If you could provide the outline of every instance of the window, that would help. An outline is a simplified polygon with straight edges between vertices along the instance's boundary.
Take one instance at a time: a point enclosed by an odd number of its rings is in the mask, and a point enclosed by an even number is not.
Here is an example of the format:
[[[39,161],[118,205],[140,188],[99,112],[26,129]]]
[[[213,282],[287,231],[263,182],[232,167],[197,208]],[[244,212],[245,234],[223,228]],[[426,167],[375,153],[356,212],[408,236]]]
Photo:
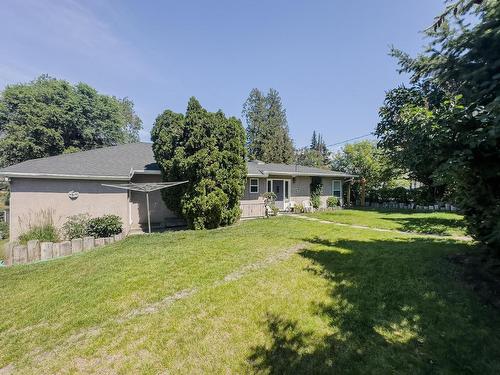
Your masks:
[[[342,184],[340,180],[333,180],[332,183],[332,195],[339,198],[342,198]]]
[[[267,192],[272,192],[272,182],[273,181],[269,180],[267,182]]]
[[[250,193],[258,193],[259,191],[259,180],[257,179],[250,179]]]
[[[285,192],[285,199],[289,199],[289,181],[285,181],[284,194]]]

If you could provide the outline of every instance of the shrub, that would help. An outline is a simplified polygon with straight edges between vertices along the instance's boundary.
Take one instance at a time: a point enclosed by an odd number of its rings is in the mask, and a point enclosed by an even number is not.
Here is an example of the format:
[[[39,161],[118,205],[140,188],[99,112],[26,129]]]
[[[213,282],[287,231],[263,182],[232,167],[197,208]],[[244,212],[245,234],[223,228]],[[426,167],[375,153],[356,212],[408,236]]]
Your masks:
[[[19,236],[19,243],[24,244],[31,240],[37,240],[47,242],[55,242],[59,241],[59,233],[54,223],[53,216],[54,210],[48,209],[46,210],[41,210],[34,214],[34,219],[29,213],[29,215],[19,219],[20,227],[24,228],[24,232]]]
[[[304,205],[301,203],[297,203],[299,204],[296,204],[293,210],[296,213],[304,213]]]
[[[396,202],[401,203],[408,203],[408,191],[406,188],[402,187],[397,187],[392,189],[392,196]]]
[[[327,207],[331,208],[340,206],[340,202],[339,198],[334,196],[329,196],[331,197],[328,197],[326,202],[327,206]]]
[[[420,205],[427,205],[432,204],[434,203],[434,199],[430,191],[431,190],[426,187],[422,187],[420,188],[412,189],[407,192],[408,196],[408,200],[412,202],[413,203]]]
[[[273,192],[267,192],[263,194],[263,198],[265,199],[265,203],[268,204],[274,204],[275,201],[277,197],[275,193]]]
[[[223,214],[228,213],[233,214],[233,212],[227,208],[228,204],[228,198],[221,189],[217,188],[215,190],[207,194],[195,195],[191,196],[188,192],[182,202],[182,212],[185,218],[189,220],[193,229],[213,229],[218,227],[223,220]],[[235,208],[239,211],[239,206]]]
[[[320,195],[321,197],[322,186],[323,188],[321,177],[315,177],[317,176],[313,177],[312,178],[310,186],[310,202],[314,209],[318,209],[320,206],[321,202]]]
[[[78,238],[82,238],[88,235],[88,227],[90,219],[89,214],[77,214],[79,215],[68,216],[67,220],[63,226],[63,231],[65,238],[70,239]]]
[[[88,221],[87,231],[87,235],[92,236],[98,238],[109,237],[118,234],[122,232],[122,221],[120,217],[116,215],[104,215],[104,216],[93,218]]]
[[[311,200],[311,205],[312,205],[314,209],[318,209],[320,207],[321,203],[320,195],[314,194],[311,196],[310,202]]]
[[[59,234],[57,228],[53,225],[44,225],[42,226],[35,226],[30,229],[19,236],[19,240],[20,244],[25,244],[31,240],[38,240],[41,242],[59,242]]]
[[[321,205],[321,201],[320,197],[321,195],[322,187],[323,186],[319,185],[311,192],[310,200],[312,205],[314,209],[318,209],[320,206]]]
[[[274,192],[267,192],[263,194],[264,199],[264,203],[266,207],[266,216],[273,215],[271,216],[276,216],[279,211],[279,208],[275,205],[276,195]]]
[[[2,221],[1,223],[0,221],[0,239],[7,239],[9,236],[9,226],[6,221]]]
[[[10,205],[10,190],[11,189],[7,190],[3,198],[4,205],[7,207],[11,206]]]

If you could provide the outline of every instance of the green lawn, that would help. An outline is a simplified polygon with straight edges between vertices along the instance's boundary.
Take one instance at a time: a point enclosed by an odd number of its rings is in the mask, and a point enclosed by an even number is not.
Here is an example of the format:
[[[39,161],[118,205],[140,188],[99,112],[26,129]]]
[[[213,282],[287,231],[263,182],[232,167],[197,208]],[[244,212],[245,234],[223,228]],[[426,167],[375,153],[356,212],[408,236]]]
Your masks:
[[[83,254],[32,265],[0,269],[0,368],[22,373],[316,373],[442,373],[446,374],[467,373],[500,374],[500,318],[497,311],[483,304],[460,280],[460,269],[446,260],[447,255],[474,249],[470,243],[333,226],[292,217],[278,218],[248,221],[229,228],[212,231],[186,231],[131,237],[121,242]]]
[[[4,261],[7,259],[7,255],[5,250],[5,246],[8,242],[8,239],[0,239],[0,261]]]
[[[317,212],[308,215],[324,220],[332,221],[340,223],[362,225],[371,227],[421,233],[444,235],[465,236],[466,232],[465,224],[461,215],[449,212],[417,212],[404,210],[374,209],[346,209],[333,211]]]

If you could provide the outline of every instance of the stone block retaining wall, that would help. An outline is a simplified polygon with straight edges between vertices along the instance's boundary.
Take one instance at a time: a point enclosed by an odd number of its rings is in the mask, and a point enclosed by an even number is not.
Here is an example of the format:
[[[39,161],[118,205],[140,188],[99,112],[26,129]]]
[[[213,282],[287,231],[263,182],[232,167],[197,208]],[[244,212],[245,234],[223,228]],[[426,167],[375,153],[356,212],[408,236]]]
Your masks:
[[[15,242],[12,242],[5,245],[5,249],[7,257],[6,265],[9,266],[17,264],[23,264],[30,263],[42,260],[47,260],[55,258],[88,251],[98,247],[113,243],[122,240],[125,236],[121,233],[112,237],[104,238],[85,237],[57,243],[47,242],[41,242],[37,240],[31,240],[25,245],[21,245]]]

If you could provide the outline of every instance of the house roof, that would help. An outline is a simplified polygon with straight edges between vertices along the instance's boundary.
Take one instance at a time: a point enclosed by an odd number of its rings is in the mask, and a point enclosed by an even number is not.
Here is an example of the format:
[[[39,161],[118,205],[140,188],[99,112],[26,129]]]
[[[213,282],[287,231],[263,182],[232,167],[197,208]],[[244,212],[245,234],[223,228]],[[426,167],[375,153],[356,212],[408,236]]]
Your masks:
[[[131,171],[155,171],[159,174],[159,169],[154,159],[151,144],[147,143],[133,143],[122,145],[107,147],[86,151],[43,158],[29,160],[0,170],[0,175],[11,177],[80,178],[93,178],[117,180],[128,180],[131,175]]]
[[[87,151],[29,160],[15,165],[0,169],[0,176],[13,177],[80,179],[125,180],[129,180],[133,174],[159,174],[160,170],[154,159],[151,144],[141,142],[108,147]],[[249,177],[266,177],[270,175],[277,175],[298,176],[302,175],[313,176],[323,176],[354,177],[348,174],[304,166],[280,164],[266,164],[255,160],[247,163]]]
[[[324,169],[293,164],[264,163],[259,161],[247,161],[248,172],[248,176],[253,177],[266,177],[270,175],[300,176],[322,176],[329,177],[327,176],[338,177],[356,177],[353,175],[341,172],[328,170]]]

